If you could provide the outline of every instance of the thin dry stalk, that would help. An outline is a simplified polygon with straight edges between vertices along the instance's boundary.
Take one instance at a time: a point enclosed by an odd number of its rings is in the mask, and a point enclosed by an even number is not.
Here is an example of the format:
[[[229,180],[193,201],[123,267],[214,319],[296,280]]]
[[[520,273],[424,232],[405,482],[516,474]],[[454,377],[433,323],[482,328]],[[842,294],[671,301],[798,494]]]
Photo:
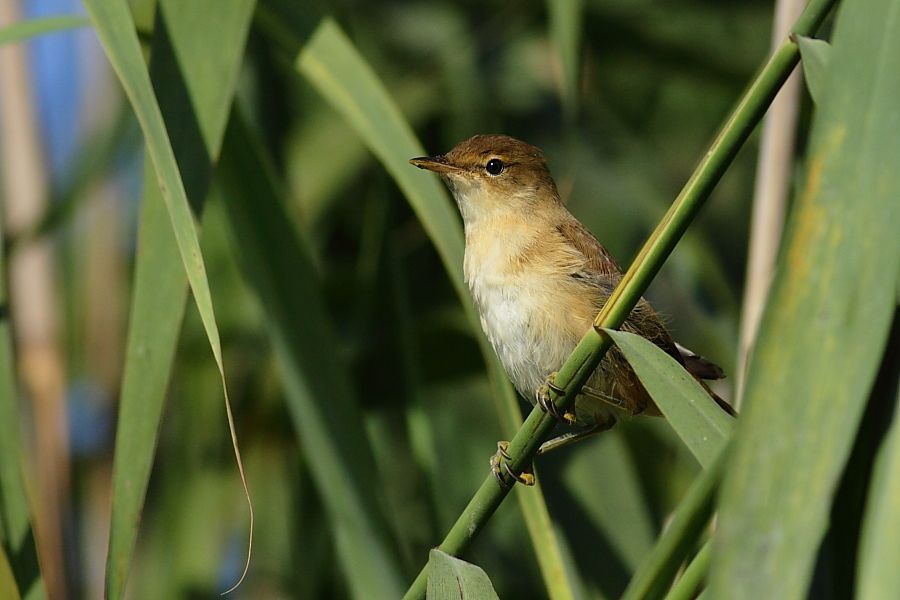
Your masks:
[[[69,496],[68,437],[64,399],[64,366],[58,338],[58,315],[55,260],[51,243],[37,240],[22,247],[10,260],[10,300],[12,321],[16,335],[18,367],[24,390],[33,405],[35,451],[33,453],[38,497],[36,505],[35,528],[41,567],[50,598],[66,598],[64,575],[62,517]],[[40,148],[26,54],[21,44],[11,44],[0,48],[0,151],[2,158],[6,224],[11,235],[26,231],[40,219],[46,204],[45,176]],[[18,2],[0,1],[0,27],[8,26],[21,18]]]
[[[797,119],[802,80],[799,70],[795,70],[779,92],[765,119],[761,139],[752,212],[750,239],[738,353],[735,398],[735,406],[740,409],[743,393],[743,383],[750,351],[753,346],[772,276],[783,229],[785,210],[791,178]],[[787,35],[805,5],[804,0],[777,0],[772,36],[773,51]]]

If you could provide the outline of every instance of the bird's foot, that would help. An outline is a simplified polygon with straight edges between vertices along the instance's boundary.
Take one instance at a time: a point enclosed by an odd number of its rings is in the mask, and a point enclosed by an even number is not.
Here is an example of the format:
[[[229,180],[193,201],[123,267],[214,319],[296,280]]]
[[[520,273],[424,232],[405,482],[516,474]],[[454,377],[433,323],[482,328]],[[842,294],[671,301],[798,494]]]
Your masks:
[[[551,451],[571,444],[610,429],[616,424],[617,420],[612,414],[607,416],[596,418],[595,423],[580,431],[570,432],[554,438],[543,443],[539,448],[536,454],[539,455],[545,454]]]
[[[574,425],[576,421],[576,416],[574,412],[570,410],[560,413],[550,396],[551,391],[561,397],[565,395],[565,390],[555,384],[556,373],[554,372],[547,377],[544,384],[536,391],[536,401],[538,406],[544,411],[557,419],[565,422],[570,425]]]
[[[518,474],[514,473],[510,467],[508,462],[511,458],[508,452],[509,441],[499,441],[497,444],[497,452],[491,457],[490,462],[491,471],[501,487],[506,490],[510,490],[516,481],[527,486],[531,486],[535,485],[535,478],[531,467]]]

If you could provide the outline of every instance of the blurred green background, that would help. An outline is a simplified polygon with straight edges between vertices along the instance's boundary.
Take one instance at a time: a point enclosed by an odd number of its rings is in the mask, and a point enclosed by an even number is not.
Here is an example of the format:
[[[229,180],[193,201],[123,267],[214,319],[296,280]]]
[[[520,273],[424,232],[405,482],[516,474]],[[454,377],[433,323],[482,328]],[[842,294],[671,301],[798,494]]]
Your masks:
[[[310,286],[323,300],[338,354],[327,358],[350,377],[349,393],[361,409],[366,439],[358,447],[372,454],[374,487],[363,491],[385,518],[386,538],[405,581],[413,578],[487,472],[487,460],[503,436],[476,339],[434,247],[395,183],[348,124],[294,67],[295,56],[325,16],[334,18],[385,86],[429,153],[442,153],[473,133],[505,133],[541,146],[569,208],[625,266],[681,187],[734,102],[768,52],[773,7],[762,1],[573,1],[554,12],[544,2],[259,1],[251,24],[236,93],[254,136],[269,156],[290,226],[313,262]],[[30,228],[5,233],[10,264],[31,244],[49,245],[57,367],[64,381],[60,399],[69,440],[57,458],[63,586],[71,598],[98,598],[103,592],[113,448],[135,255],[142,172],[142,136],[91,30],[56,33],[24,45],[38,148],[44,159],[37,183],[45,206]],[[342,598],[350,593],[336,550],[330,511],[308,465],[321,458],[293,425],[265,317],[271,309],[249,286],[241,230],[229,226],[218,173],[202,219],[201,243],[221,334],[230,393],[257,517],[252,565],[237,598]],[[129,586],[130,598],[206,598],[229,587],[241,573],[247,523],[224,416],[219,378],[196,307],[189,301],[176,355]],[[583,597],[618,597],[699,467],[663,420],[639,419],[538,461],[543,488],[564,552],[572,556]],[[756,153],[752,139],[718,187],[707,209],[665,266],[648,293],[679,341],[734,373]],[[546,594],[517,502],[505,503],[468,558],[486,570],[502,598],[542,597]],[[14,0],[23,17],[83,11],[76,1]],[[145,53],[154,41],[154,1],[130,2]],[[24,410],[24,431],[40,428],[41,411]],[[316,315],[300,303],[296,315]],[[25,456],[35,439],[26,432]],[[728,398],[731,378],[718,391]]]

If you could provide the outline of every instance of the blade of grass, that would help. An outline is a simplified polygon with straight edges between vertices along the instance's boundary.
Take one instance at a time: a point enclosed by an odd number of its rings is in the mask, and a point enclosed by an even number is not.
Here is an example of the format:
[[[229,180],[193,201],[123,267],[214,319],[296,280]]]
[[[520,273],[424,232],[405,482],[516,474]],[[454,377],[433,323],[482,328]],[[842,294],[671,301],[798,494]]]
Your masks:
[[[806,598],[820,546],[828,526],[832,501],[856,434],[886,343],[895,306],[900,246],[896,223],[900,223],[900,170],[894,167],[900,154],[900,124],[896,99],[900,93],[900,72],[894,62],[900,51],[900,2],[845,0],[836,19],[829,75],[813,125],[806,181],[792,212],[783,251],[747,379],[746,406],[735,442],[733,463],[723,484],[716,556],[710,578],[710,595],[715,598]]]
[[[26,599],[43,598],[46,594],[38,563],[35,542],[31,524],[30,509],[22,471],[23,459],[19,426],[21,422],[19,415],[15,365],[9,319],[9,301],[6,288],[7,274],[3,233],[2,211],[0,211],[0,551],[5,554],[17,595],[21,589]],[[3,593],[0,584],[0,597],[6,597]]]
[[[344,574],[354,597],[392,598],[402,594],[400,568],[375,496],[374,466],[360,411],[349,385],[351,377],[340,369],[335,334],[328,326],[328,316],[312,260],[294,231],[279,199],[281,194],[259,144],[235,110],[228,129],[217,180],[225,202],[234,239],[240,244],[240,260],[245,275],[265,309],[264,317],[282,373],[290,409],[300,441],[334,527],[336,543]]]
[[[558,373],[556,383],[565,391],[562,395],[550,393],[559,410],[567,407],[590,376],[612,343],[612,339],[598,330],[602,328],[617,328],[623,323],[708,197],[713,188],[759,121],[780,87],[797,63],[799,54],[793,41],[785,40],[754,80],[678,197],[643,247],[595,321],[595,328],[587,332]],[[506,496],[506,492],[489,476],[484,481],[440,546],[443,551],[455,555],[464,550],[485,524]],[[536,451],[555,425],[554,419],[536,407],[508,446],[510,468],[515,472],[520,471],[531,462]],[[833,4],[833,0],[812,0],[795,25],[794,31],[800,34],[811,34],[822,21]],[[405,598],[418,598],[424,595],[428,572],[425,566],[407,592]]]
[[[734,422],[713,400],[703,387],[674,359],[650,341],[636,334],[606,328],[606,333],[611,336],[660,410],[685,444],[704,467],[708,467],[719,454],[729,438]]]
[[[147,161],[141,209],[134,286],[116,440],[113,471],[112,511],[106,577],[106,592],[109,599],[123,598],[150,474],[168,381],[184,313],[187,290],[179,249],[151,162]],[[199,212],[209,186],[212,158],[218,154],[230,100],[234,92],[253,5],[252,0],[236,2],[229,11],[217,10],[218,1],[162,4],[153,41],[151,69],[161,108],[173,134],[171,139],[183,172],[190,175],[184,179],[186,195]],[[198,69],[206,69],[217,77],[205,79],[191,75]],[[170,32],[169,23],[178,23]]]
[[[376,75],[335,23],[327,20],[319,26],[297,58],[296,67],[346,119],[395,180],[419,218],[440,256],[465,309],[485,359],[504,435],[511,436],[522,423],[517,397],[486,339],[481,333],[479,321],[462,276],[463,237],[460,219],[452,207],[446,192],[434,177],[423,177],[410,168],[407,159],[424,154],[424,150]],[[541,490],[537,488],[518,495],[541,570],[552,599],[570,598],[574,595],[564,562]]]
[[[57,16],[46,17],[21,21],[10,26],[0,29],[0,46],[9,43],[26,40],[33,37],[46,34],[90,26],[90,22],[87,18],[80,15],[61,15]]]

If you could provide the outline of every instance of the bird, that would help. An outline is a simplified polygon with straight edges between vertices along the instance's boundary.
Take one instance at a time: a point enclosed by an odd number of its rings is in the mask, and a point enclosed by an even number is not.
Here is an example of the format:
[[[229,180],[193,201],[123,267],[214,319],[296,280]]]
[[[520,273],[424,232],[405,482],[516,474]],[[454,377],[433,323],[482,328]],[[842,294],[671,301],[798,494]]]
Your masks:
[[[657,407],[620,351],[611,347],[576,399],[574,408],[559,416],[548,395],[554,376],[585,333],[621,279],[621,269],[613,256],[566,207],[548,168],[543,152],[538,147],[506,135],[481,133],[459,143],[444,155],[410,158],[411,165],[439,174],[451,192],[463,220],[465,243],[463,272],[483,329],[514,387],[524,398],[570,424],[582,426],[592,432],[611,428],[620,415],[661,415]],[[722,368],[673,341],[660,315],[642,297],[620,328],[652,341],[695,377],[726,412],[735,412],[703,382],[724,377]]]

